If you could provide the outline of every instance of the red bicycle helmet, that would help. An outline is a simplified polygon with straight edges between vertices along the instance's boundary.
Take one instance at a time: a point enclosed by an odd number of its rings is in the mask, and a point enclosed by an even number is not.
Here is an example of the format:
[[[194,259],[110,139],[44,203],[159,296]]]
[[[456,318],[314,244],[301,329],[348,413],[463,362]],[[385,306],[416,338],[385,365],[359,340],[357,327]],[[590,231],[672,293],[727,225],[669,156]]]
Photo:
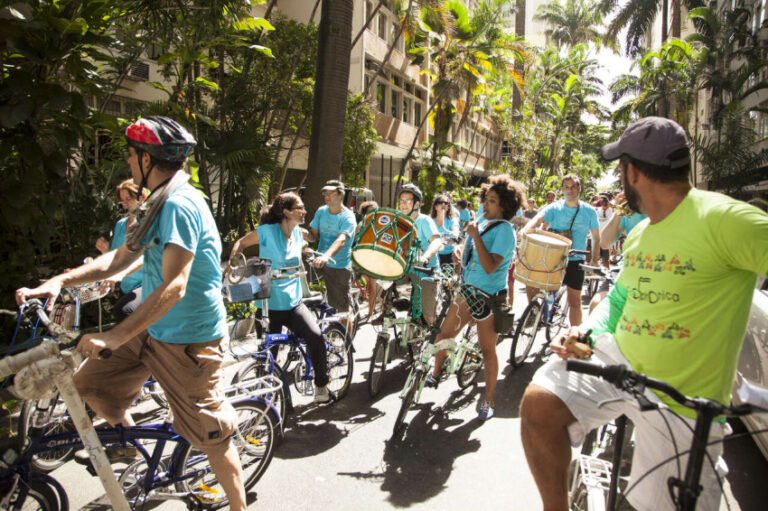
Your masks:
[[[194,137],[182,126],[172,119],[161,116],[151,116],[149,117],[141,118],[128,126],[125,133],[128,144],[138,150],[147,152],[155,159],[168,162],[183,162],[196,144]]]

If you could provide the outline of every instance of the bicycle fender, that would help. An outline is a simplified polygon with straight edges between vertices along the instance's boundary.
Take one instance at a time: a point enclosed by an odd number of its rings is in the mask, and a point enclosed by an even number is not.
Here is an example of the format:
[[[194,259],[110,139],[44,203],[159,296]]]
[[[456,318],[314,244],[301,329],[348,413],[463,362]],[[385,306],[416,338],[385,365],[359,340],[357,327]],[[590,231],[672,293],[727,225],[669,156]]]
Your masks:
[[[31,470],[29,477],[31,481],[36,481],[45,484],[54,489],[59,501],[59,511],[69,511],[69,501],[66,492],[61,484],[54,478],[48,474],[39,473]]]

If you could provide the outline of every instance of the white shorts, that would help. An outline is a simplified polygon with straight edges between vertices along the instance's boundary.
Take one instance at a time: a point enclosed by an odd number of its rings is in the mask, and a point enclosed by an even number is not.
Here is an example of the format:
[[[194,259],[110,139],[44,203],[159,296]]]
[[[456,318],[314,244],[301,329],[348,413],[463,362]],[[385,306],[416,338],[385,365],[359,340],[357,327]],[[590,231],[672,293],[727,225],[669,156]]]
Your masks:
[[[596,377],[565,371],[565,361],[558,359],[550,361],[536,372],[531,383],[553,393],[563,401],[577,420],[567,428],[572,446],[577,447],[583,443],[586,432],[599,427],[624,414],[634,423],[635,445],[627,499],[638,511],[651,510],[675,510],[669,494],[667,482],[668,477],[684,478],[688,455],[674,457],[675,453],[689,451],[695,421],[675,414],[668,409],[641,412],[631,394],[621,391],[610,383]],[[722,493],[715,472],[722,482],[728,471],[727,466],[721,456],[723,443],[719,442],[707,448],[711,461],[705,458],[700,484],[704,488],[697,501],[697,510],[718,510]],[[610,334],[603,334],[597,339],[591,361],[608,365],[620,364],[630,366]],[[726,434],[727,423],[713,422],[710,434],[710,443],[720,439]],[[653,403],[661,401],[652,393],[646,390],[646,395]]]

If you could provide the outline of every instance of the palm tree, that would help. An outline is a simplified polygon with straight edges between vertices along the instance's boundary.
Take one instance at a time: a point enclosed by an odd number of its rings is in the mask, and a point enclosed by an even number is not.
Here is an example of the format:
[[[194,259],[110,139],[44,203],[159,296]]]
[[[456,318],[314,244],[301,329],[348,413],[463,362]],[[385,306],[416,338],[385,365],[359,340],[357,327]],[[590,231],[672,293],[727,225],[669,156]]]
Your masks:
[[[593,43],[599,46],[602,36],[596,27],[602,26],[602,14],[598,8],[597,2],[590,0],[565,0],[564,4],[557,0],[552,0],[551,2],[541,5],[533,18],[538,21],[544,21],[549,27],[545,32],[548,40],[553,42],[557,48],[565,47],[569,48],[579,44]]]
[[[671,8],[672,20],[671,33],[668,27],[668,22],[670,15],[670,5],[669,0],[630,0],[623,4],[609,26],[604,38],[608,42],[615,42],[622,29],[627,29],[625,53],[630,56],[638,56],[643,54],[646,43],[646,37],[653,25],[657,15],[662,16],[661,41],[665,42],[669,37],[677,38],[681,37],[681,17],[682,5],[690,11],[704,4],[703,0],[672,0]],[[608,13],[614,10],[618,5],[618,0],[602,0],[600,10],[604,13]]]
[[[318,191],[327,180],[340,178],[342,160],[350,61],[353,0],[322,0],[318,54],[311,133],[307,173],[307,189]],[[310,193],[305,196],[305,204],[311,215],[322,203],[322,196],[317,193]]]

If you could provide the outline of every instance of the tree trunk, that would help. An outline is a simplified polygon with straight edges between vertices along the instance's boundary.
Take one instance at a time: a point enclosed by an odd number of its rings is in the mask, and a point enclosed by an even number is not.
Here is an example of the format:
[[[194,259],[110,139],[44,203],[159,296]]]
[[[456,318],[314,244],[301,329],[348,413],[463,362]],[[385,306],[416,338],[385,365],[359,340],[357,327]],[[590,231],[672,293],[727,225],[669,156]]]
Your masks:
[[[309,191],[304,197],[306,208],[312,215],[322,202],[322,197],[318,192],[327,179],[340,179],[342,159],[350,60],[353,0],[323,0],[319,30],[319,42],[314,93],[313,120],[308,160],[307,177],[307,187]]]
[[[521,37],[525,37],[526,23],[526,0],[516,0],[515,33],[516,36]],[[522,103],[522,97],[519,90],[516,86],[513,91],[513,113],[519,113]],[[516,71],[521,75],[524,71],[524,63],[520,61],[515,64]]]
[[[668,37],[668,29],[669,7],[669,0],[663,0],[662,5],[661,14],[662,18],[661,29],[661,42],[662,44],[667,41]]]
[[[676,38],[681,38],[681,0],[672,0],[671,25],[671,37]]]

